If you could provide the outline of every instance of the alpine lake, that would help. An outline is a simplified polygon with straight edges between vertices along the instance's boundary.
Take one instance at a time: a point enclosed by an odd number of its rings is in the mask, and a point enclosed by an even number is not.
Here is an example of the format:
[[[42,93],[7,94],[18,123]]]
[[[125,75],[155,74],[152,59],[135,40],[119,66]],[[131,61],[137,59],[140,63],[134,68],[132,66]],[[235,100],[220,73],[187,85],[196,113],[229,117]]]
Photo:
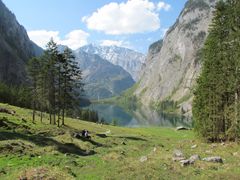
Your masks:
[[[99,116],[99,119],[104,119],[104,123],[105,122],[109,124],[113,124],[118,126],[131,127],[150,127],[154,126],[169,127],[176,127],[181,126],[188,127],[192,127],[192,120],[190,117],[186,117],[173,114],[164,113],[160,111],[153,110],[147,107],[143,107],[130,110],[129,109],[127,110],[119,106],[112,104],[92,104],[89,106],[85,108],[87,108],[91,110],[97,111]]]

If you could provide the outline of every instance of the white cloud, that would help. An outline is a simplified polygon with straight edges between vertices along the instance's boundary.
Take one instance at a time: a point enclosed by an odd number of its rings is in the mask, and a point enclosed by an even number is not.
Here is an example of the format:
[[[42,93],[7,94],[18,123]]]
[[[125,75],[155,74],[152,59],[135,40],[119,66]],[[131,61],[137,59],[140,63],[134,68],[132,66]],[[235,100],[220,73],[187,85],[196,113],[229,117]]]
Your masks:
[[[90,35],[82,30],[74,30],[67,34],[64,39],[61,39],[60,35],[59,37],[59,31],[53,31],[41,30],[37,30],[35,31],[28,31],[28,34],[31,40],[41,47],[44,48],[45,48],[50,39],[53,38],[56,43],[63,45],[65,45],[74,50],[78,48],[87,44],[87,40],[89,36]]]
[[[108,34],[114,35],[127,34],[146,32],[154,31],[160,28],[160,23],[159,14],[157,11],[157,5],[153,3],[148,0],[128,0],[127,2],[119,3],[120,4],[113,2],[108,4],[102,7],[95,12],[90,16],[86,16],[82,18],[82,21],[86,23],[88,28],[94,30],[102,31]]]
[[[55,39],[53,40],[57,42],[60,40],[59,36],[59,32],[57,31],[51,31],[41,30],[38,30],[34,31],[28,31],[28,35],[33,42],[34,42],[41,47],[44,48],[51,38]]]
[[[79,47],[83,46],[87,44],[87,40],[89,36],[89,34],[81,30],[76,30],[72,31],[65,36],[65,39],[60,41],[59,43],[63,45],[65,45],[69,47],[74,50],[79,48]]]
[[[129,41],[125,41],[121,40],[117,41],[118,40],[102,40],[100,43],[101,46],[115,46],[128,48],[133,49],[133,47],[131,46]]]
[[[166,3],[162,1],[160,1],[157,6],[157,8],[159,11],[163,9],[163,10],[168,11],[170,10],[171,6],[171,5]]]

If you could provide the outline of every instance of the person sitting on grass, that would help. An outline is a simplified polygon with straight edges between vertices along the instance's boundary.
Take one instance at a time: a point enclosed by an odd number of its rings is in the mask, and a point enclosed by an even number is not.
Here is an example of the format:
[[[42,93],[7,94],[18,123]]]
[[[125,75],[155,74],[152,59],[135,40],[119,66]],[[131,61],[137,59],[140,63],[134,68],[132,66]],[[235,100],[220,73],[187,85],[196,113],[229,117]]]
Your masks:
[[[85,129],[82,131],[82,137],[84,137],[90,139],[91,139],[91,136],[89,136],[89,131]]]
[[[81,132],[82,137],[85,137],[86,129],[82,130],[82,134]]]
[[[90,139],[91,139],[91,136],[89,136],[89,131],[87,129],[85,132],[85,136],[83,137]]]

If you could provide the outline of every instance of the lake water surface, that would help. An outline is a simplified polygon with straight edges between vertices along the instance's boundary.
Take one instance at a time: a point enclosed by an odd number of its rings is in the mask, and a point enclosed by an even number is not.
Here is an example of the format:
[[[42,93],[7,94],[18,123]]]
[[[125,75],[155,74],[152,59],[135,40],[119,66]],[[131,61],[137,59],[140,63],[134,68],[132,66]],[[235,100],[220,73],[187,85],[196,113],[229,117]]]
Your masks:
[[[88,107],[88,108],[92,110],[98,111],[99,116],[100,118],[104,118],[105,122],[106,122],[110,124],[114,121],[113,120],[117,122],[117,125],[121,126],[132,127],[140,127],[153,126],[174,127],[180,126],[191,127],[192,123],[192,122],[191,118],[181,117],[174,115],[170,114],[166,114],[149,109],[151,108],[144,107],[134,110],[126,110],[118,106],[109,104],[93,104]]]

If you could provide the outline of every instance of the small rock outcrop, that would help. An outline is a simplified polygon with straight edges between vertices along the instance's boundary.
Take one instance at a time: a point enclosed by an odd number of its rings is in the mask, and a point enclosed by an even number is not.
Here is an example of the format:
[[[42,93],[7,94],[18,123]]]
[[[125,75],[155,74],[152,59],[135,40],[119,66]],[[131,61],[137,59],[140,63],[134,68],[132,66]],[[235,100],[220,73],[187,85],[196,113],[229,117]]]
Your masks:
[[[211,162],[218,163],[223,163],[223,159],[219,156],[211,156],[213,157],[209,157],[203,158],[203,161]]]
[[[181,160],[180,162],[182,167],[187,166],[194,163],[194,161],[192,161],[189,159],[185,160]]]
[[[181,126],[180,126],[176,128],[177,131],[182,130],[191,130],[189,128]]]
[[[188,159],[194,162],[198,160],[200,160],[200,156],[198,155],[193,155]]]
[[[181,160],[180,162],[182,167],[190,165],[195,163],[195,161],[200,160],[200,156],[198,155],[192,155],[189,159]]]
[[[194,149],[198,146],[196,145],[197,144],[193,145],[192,144],[191,149]]]
[[[143,156],[140,158],[140,162],[144,162],[148,160],[147,156]]]
[[[175,151],[174,149],[173,156],[172,160],[174,161],[178,161],[185,160],[185,157],[183,153],[182,152],[182,151],[176,149]]]

